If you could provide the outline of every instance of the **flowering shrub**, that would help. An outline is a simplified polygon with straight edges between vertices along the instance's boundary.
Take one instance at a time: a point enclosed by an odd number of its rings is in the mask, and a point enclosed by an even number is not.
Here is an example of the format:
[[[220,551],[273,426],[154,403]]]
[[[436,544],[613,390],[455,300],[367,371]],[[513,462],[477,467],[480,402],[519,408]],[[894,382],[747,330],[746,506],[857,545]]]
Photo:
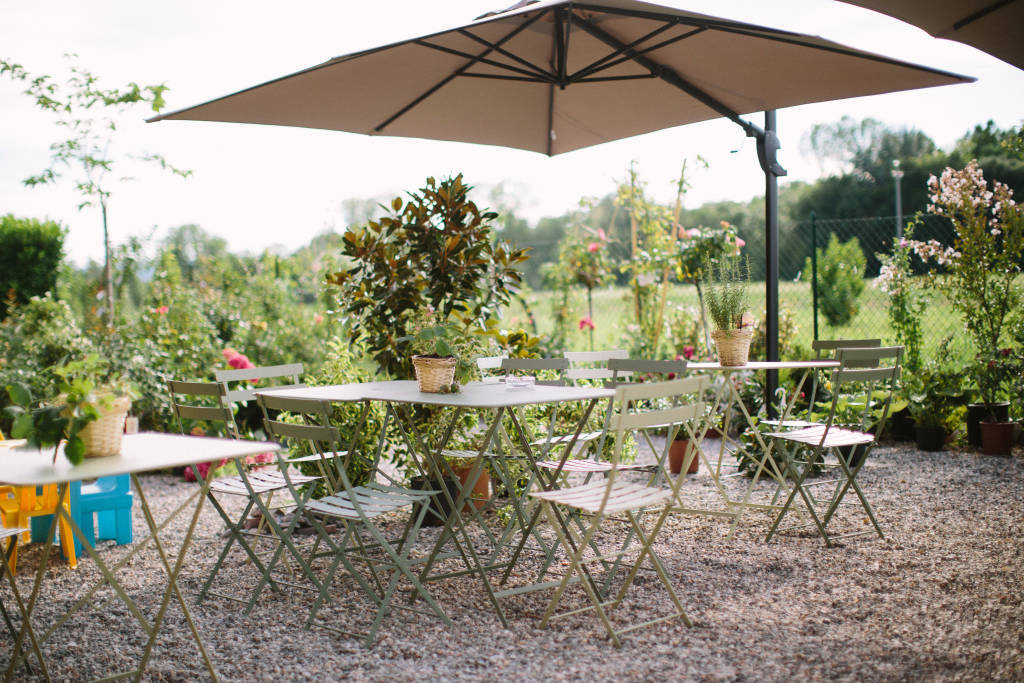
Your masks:
[[[930,213],[948,218],[952,223],[956,234],[953,245],[943,245],[933,240],[928,242],[908,241],[907,246],[927,263],[936,265],[941,276],[934,271],[930,275],[947,294],[953,307],[963,316],[965,326],[975,345],[978,358],[974,366],[975,375],[986,401],[998,399],[998,394],[1005,390],[1006,380],[989,375],[1000,375],[1002,351],[1008,323],[1022,317],[1022,284],[1019,277],[1024,256],[1024,212],[1013,198],[1012,190],[1005,184],[993,180],[991,190],[976,160],[961,170],[945,169],[940,177],[932,176],[928,182],[931,204],[927,207]]]
[[[928,299],[923,289],[911,275],[910,262],[912,250],[908,239],[904,238],[894,242],[891,254],[876,254],[881,263],[879,276],[872,282],[872,286],[879,289],[888,296],[887,312],[890,323],[896,334],[897,341],[905,347],[904,366],[912,372],[920,369],[923,334],[921,323]],[[912,226],[908,231],[908,236],[912,234]]]

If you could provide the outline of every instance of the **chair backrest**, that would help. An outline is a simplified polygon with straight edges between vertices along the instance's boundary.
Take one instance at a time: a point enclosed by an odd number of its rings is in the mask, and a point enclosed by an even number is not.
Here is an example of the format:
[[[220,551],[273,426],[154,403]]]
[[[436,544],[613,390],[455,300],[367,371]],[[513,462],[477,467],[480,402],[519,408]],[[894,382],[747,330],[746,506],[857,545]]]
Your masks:
[[[686,359],[668,360],[620,359],[614,358],[609,360],[607,366],[611,374],[611,378],[604,386],[613,388],[626,384],[642,382],[649,375],[660,375],[659,380],[672,380],[681,377],[686,371],[687,363]]]
[[[231,408],[226,399],[228,392],[225,384],[216,382],[196,382],[169,380],[167,384],[170,393],[172,410],[177,420],[180,432],[184,434],[184,421],[189,419],[223,424],[228,434],[233,438],[240,438]]]
[[[565,384],[565,373],[568,368],[569,361],[564,358],[504,358],[501,362],[501,368],[507,376],[519,372],[551,372],[556,374],[556,379],[538,379],[537,384],[560,386]]]
[[[570,365],[565,373],[566,379],[575,384],[581,380],[609,380],[612,376],[612,372],[607,366],[609,361],[613,359],[628,359],[628,351],[619,349],[591,351],[578,352],[567,351],[563,354]]]
[[[303,373],[303,365],[298,363],[258,367],[244,369],[218,369],[214,371],[215,380],[223,384],[226,391],[225,402],[229,404],[239,402],[246,402],[256,400],[256,391],[272,386],[276,389],[298,388],[306,386],[300,382],[300,377]],[[264,380],[280,380],[284,379],[286,383],[271,382],[267,384]],[[234,389],[228,386],[232,383],[243,383]],[[251,380],[255,380],[264,386],[257,387]]]
[[[856,414],[857,425],[865,432],[877,426],[876,439],[884,426],[900,373],[903,350],[902,346],[870,348],[839,348],[836,353],[840,366],[832,372],[832,384],[833,400],[827,424],[831,425],[836,422],[837,412],[845,405]]]
[[[610,495],[623,448],[630,433],[652,430],[667,431],[662,462],[667,462],[668,450],[677,433],[684,429],[688,437],[694,438],[699,432],[699,424],[705,418],[706,406],[702,399],[710,379],[703,374],[661,382],[650,382],[622,384],[616,388],[611,414],[608,423],[608,433],[614,436],[615,442],[610,462],[612,467],[609,473],[605,499]],[[684,477],[680,477],[671,485],[675,494]]]
[[[342,449],[341,435],[337,427],[330,424],[332,409],[329,402],[313,399],[261,395],[256,396],[263,414],[264,430],[268,438],[284,443],[306,441],[314,453],[335,464],[330,467],[324,467],[324,472],[332,492],[336,492],[342,488],[351,489],[352,485],[347,473],[351,456]],[[296,424],[276,419],[283,412],[302,416],[303,424]],[[275,419],[271,419],[271,411],[274,411]]]

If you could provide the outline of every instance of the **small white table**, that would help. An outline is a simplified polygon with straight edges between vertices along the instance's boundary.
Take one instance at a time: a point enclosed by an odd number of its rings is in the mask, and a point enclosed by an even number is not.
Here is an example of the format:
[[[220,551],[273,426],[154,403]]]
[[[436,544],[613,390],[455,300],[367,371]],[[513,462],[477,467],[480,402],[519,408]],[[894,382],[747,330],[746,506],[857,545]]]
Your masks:
[[[209,482],[205,480],[189,500],[199,498],[173,567],[158,536],[158,531],[187,506],[188,500],[160,524],[156,524],[136,475],[141,472],[184,466],[280,450],[280,446],[274,443],[156,433],[143,433],[123,436],[121,455],[87,459],[78,466],[72,466],[60,452],[54,464],[52,450],[10,449],[0,454],[0,483],[18,486],[60,485],[57,514],[65,517],[105,577],[38,640],[43,644],[54,631],[83,606],[94,592],[108,583],[139,622],[149,639],[137,669],[111,675],[115,678],[133,676],[137,682],[143,675],[173,593],[177,598],[211,678],[217,681],[217,676],[177,584],[177,578],[184,563],[194,530],[205,500]],[[69,482],[123,474],[131,475],[151,536],[139,542],[128,556],[109,569],[86,539],[76,523],[64,509],[63,502],[68,493]],[[167,574],[168,580],[159,611],[151,623],[116,579],[115,573],[136,552],[144,547],[152,539]],[[56,514],[50,528],[27,608],[28,617],[20,632],[4,680],[11,680],[19,660],[31,616],[39,594],[57,523]],[[49,681],[44,662],[40,661],[44,675]]]
[[[705,465],[728,509],[723,512],[681,508],[683,512],[724,516],[733,519],[727,537],[731,537],[737,527],[740,518],[746,509],[776,510],[781,509],[781,505],[751,503],[751,496],[762,473],[767,473],[783,490],[788,487],[785,476],[772,457],[773,443],[766,443],[757,428],[757,423],[742,401],[738,385],[733,380],[732,375],[743,372],[777,370],[792,370],[803,371],[798,386],[803,386],[811,372],[839,368],[839,361],[827,359],[817,359],[805,361],[753,361],[741,366],[724,366],[717,362],[696,362],[687,364],[687,371],[712,372],[722,373],[726,376],[715,397],[711,415],[717,414],[720,409],[725,411],[718,459],[714,467],[705,459]],[[733,411],[739,411],[761,449],[761,456],[756,463],[757,467],[741,501],[730,499],[721,482],[723,461]],[[795,392],[785,403],[778,419],[787,420],[799,395]]]

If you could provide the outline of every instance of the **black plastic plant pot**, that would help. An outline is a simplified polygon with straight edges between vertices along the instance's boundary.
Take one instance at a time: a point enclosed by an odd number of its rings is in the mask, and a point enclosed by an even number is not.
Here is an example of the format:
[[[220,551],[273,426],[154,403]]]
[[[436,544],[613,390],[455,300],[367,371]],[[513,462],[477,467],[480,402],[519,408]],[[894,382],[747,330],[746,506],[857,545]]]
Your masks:
[[[945,430],[941,427],[917,426],[915,429],[915,436],[916,444],[919,450],[934,452],[944,450],[945,444]]]
[[[428,527],[441,526],[446,522],[452,511],[452,505],[444,494],[441,483],[435,479],[431,479],[425,476],[417,476],[410,479],[410,488],[414,490],[433,490],[439,492],[431,496],[431,504],[424,517],[422,525]],[[453,502],[459,494],[460,486],[457,479],[446,477],[443,481]],[[419,513],[419,505],[414,505],[412,512],[414,519]]]
[[[843,446],[838,449],[849,467],[852,468],[859,466],[866,456],[867,448],[865,445],[858,445],[856,446]]]
[[[1009,402],[1003,402],[990,405],[982,403],[967,404],[967,436],[969,445],[982,446],[980,422],[990,420],[990,414],[994,413],[995,422],[1008,422],[1009,410]]]

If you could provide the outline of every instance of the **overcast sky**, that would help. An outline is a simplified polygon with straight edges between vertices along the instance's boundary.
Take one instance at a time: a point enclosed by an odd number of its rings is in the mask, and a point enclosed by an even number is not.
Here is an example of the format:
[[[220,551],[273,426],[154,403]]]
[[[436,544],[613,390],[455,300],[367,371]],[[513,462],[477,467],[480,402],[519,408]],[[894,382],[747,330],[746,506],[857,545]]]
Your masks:
[[[193,222],[228,240],[232,249],[256,251],[275,244],[293,250],[327,228],[343,229],[342,200],[392,195],[419,187],[427,176],[462,171],[470,183],[482,188],[503,184],[518,213],[532,219],[573,209],[581,197],[610,193],[634,159],[654,196],[668,202],[681,161],[702,155],[711,167],[693,175],[687,206],[720,199],[745,200],[764,192],[754,144],[735,124],[722,120],[681,127],[548,158],[535,153],[456,143],[368,137],[337,132],[231,124],[175,121],[144,124],[140,118],[123,124],[121,143],[129,153],[156,152],[195,174],[186,180],[138,167],[124,167],[136,180],[116,185],[109,208],[113,240]],[[511,0],[332,0],[294,0],[289,3],[230,0],[177,0],[165,3],[54,0],[47,3],[6,3],[0,14],[0,57],[19,63],[33,74],[66,74],[62,53],[77,53],[79,64],[95,72],[102,87],[118,87],[130,81],[168,84],[168,112],[317,64],[331,57],[465,23],[485,11],[512,4]],[[897,20],[830,0],[722,0],[703,2],[675,0],[665,4],[710,14],[818,35],[857,48],[978,78],[976,83],[791,108],[779,112],[780,158],[794,180],[813,180],[823,172],[817,160],[802,152],[802,140],[812,125],[844,116],[877,118],[890,125],[918,127],[946,149],[975,124],[991,118],[1003,129],[1024,119],[1024,72],[970,47],[932,37]],[[99,212],[75,209],[80,201],[67,178],[53,187],[27,188],[20,181],[48,166],[50,146],[61,134],[11,80],[0,80],[0,214],[56,219],[68,228],[67,254],[78,263],[103,255]],[[761,126],[761,115],[748,117]]]

